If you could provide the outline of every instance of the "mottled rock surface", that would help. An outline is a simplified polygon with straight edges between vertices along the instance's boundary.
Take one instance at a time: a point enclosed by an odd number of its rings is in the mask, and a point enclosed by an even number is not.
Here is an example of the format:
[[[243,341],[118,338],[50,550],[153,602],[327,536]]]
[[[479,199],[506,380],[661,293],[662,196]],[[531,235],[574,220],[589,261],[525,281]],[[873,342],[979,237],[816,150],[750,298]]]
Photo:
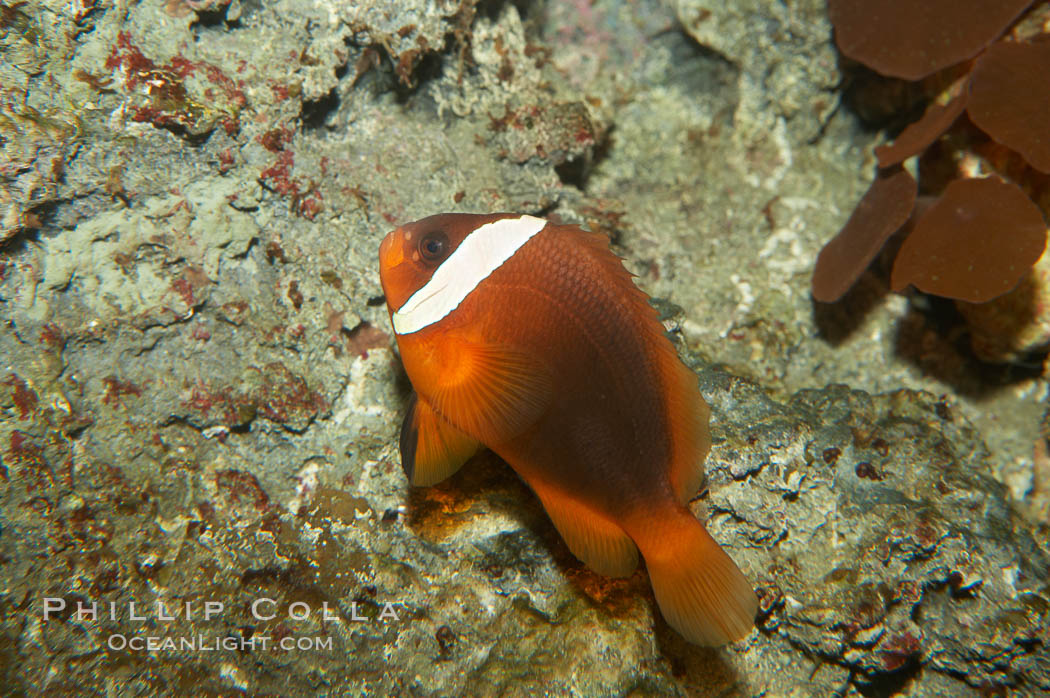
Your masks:
[[[1050,491],[1043,379],[988,380],[956,346],[874,282],[839,310],[814,309],[807,293],[813,258],[867,187],[873,138],[839,102],[841,77],[822,2],[567,2],[531,3],[196,0],[4,1],[0,8],[0,432],[0,674],[5,693],[76,695],[556,694],[597,695],[945,695],[1050,691],[1047,495]],[[395,356],[375,265],[377,242],[396,223],[447,211],[515,210],[578,221],[607,233],[667,318],[715,413],[707,486],[694,505],[763,594],[759,630],[727,649],[699,649],[685,644],[656,613],[644,570],[623,581],[597,577],[572,557],[525,486],[495,457],[483,453],[447,484],[409,491],[397,462],[396,436],[409,388]],[[76,604],[98,604],[95,617],[77,617]],[[152,636],[154,650],[121,643]]]

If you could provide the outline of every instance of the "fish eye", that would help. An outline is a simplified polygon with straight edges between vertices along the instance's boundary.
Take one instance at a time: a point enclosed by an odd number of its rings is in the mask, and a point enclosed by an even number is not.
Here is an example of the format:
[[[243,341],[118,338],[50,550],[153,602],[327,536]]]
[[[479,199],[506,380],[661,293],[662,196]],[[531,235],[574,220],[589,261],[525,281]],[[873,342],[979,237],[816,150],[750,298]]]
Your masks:
[[[421,239],[419,245],[419,250],[423,259],[429,262],[435,262],[443,258],[447,252],[449,244],[448,236],[440,231],[434,231],[424,235]]]

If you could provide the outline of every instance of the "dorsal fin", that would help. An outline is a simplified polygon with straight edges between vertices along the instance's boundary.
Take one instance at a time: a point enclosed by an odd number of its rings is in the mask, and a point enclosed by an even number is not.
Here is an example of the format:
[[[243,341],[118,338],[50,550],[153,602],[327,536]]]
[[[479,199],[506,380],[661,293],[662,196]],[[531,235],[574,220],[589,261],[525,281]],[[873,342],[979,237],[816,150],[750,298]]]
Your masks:
[[[661,356],[660,372],[667,384],[667,403],[671,428],[671,459],[670,480],[678,502],[684,505],[696,494],[704,480],[704,462],[711,445],[709,427],[710,409],[700,393],[696,374],[682,363],[668,341],[672,356]]]
[[[412,401],[402,426],[399,443],[403,468],[411,484],[415,486],[428,486],[441,481],[454,473],[480,449],[479,443],[447,422],[428,405],[413,394]]]

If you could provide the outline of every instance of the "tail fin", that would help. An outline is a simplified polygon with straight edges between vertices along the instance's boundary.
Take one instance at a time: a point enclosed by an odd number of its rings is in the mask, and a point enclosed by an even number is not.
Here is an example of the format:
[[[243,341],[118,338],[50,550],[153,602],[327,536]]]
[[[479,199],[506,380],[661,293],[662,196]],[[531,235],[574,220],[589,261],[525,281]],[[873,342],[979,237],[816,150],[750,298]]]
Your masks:
[[[689,511],[683,508],[667,520],[667,524],[654,527],[644,541],[638,541],[645,560],[658,605],[669,624],[690,642],[706,646],[719,646],[740,639],[749,632],[754,623],[758,602],[750,584],[733,561]]]

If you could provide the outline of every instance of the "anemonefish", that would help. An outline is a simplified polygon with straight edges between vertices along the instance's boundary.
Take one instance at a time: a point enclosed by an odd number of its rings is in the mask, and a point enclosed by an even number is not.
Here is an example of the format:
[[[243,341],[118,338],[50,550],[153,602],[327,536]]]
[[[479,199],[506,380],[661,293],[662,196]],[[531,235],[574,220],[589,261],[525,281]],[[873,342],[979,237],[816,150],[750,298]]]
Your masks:
[[[671,626],[693,643],[716,646],[741,638],[752,628],[758,601],[747,579],[686,506],[702,481],[702,463],[710,446],[708,407],[699,392],[696,376],[680,361],[655,312],[602,235],[524,215],[502,213],[490,215],[444,214],[429,217],[391,231],[380,245],[380,276],[401,358],[415,393],[399,437],[403,468],[413,485],[432,485],[453,473],[484,445],[505,460],[532,488],[571,551],[592,569],[604,575],[625,576],[634,570],[641,552],[660,609]]]

